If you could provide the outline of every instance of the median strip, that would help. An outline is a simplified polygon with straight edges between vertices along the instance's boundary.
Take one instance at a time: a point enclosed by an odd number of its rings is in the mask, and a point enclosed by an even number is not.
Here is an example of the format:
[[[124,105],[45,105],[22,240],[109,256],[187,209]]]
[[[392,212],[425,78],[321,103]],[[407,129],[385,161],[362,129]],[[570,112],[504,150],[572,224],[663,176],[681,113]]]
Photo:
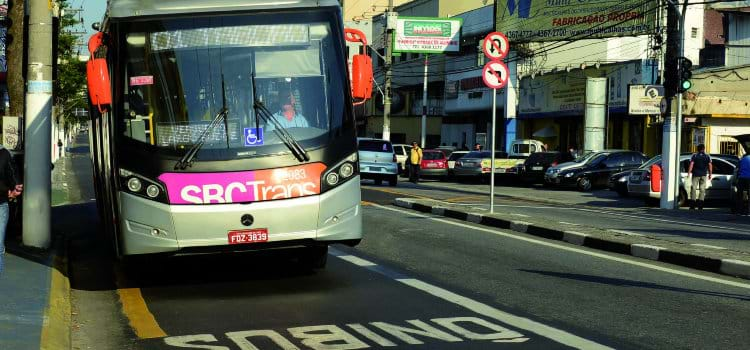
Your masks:
[[[514,220],[511,213],[476,213],[468,211],[473,209],[438,201],[419,198],[397,198],[394,203],[397,206],[435,215],[442,216],[492,227],[522,233],[553,240],[563,241],[575,245],[677,265],[695,269],[750,279],[750,254],[728,249],[719,249],[699,244],[690,244],[661,240],[638,233],[628,231],[599,228],[580,225],[576,226],[576,231],[567,230],[547,221],[534,222],[533,218],[529,218],[525,221]]]

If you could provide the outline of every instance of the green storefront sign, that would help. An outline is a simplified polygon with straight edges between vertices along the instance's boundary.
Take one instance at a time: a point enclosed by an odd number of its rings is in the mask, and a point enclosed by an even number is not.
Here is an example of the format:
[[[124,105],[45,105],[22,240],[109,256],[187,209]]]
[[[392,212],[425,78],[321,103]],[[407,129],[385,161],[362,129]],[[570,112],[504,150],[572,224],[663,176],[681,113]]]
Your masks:
[[[447,37],[451,36],[451,22],[437,22],[415,21],[406,20],[404,24],[404,35],[407,36],[439,37]]]

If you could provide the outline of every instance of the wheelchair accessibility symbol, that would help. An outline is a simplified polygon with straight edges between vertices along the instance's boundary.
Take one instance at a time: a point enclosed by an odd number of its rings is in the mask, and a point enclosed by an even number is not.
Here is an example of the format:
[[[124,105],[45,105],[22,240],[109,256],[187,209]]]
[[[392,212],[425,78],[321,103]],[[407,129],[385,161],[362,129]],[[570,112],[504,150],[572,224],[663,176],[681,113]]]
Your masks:
[[[258,128],[244,128],[244,145],[247,147],[260,146],[264,144],[263,132],[263,128],[262,127]]]

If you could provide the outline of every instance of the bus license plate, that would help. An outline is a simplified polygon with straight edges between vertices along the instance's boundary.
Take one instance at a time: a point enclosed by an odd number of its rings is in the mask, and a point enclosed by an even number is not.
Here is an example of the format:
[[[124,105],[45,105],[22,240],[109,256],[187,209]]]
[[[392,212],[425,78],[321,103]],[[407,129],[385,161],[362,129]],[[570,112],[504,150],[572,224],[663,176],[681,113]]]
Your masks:
[[[532,169],[534,171],[539,171],[543,170],[543,167],[541,166],[533,166]]]
[[[264,228],[264,229],[237,230],[233,231],[229,231],[228,236],[228,244],[243,244],[264,242],[268,242],[268,230]]]

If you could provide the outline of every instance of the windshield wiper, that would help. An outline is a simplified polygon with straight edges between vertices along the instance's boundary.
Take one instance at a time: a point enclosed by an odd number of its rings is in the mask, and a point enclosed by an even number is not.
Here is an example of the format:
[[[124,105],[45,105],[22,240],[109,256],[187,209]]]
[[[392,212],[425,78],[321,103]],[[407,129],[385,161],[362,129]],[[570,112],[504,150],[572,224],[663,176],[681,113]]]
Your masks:
[[[174,167],[175,170],[183,170],[188,167],[192,165],[193,160],[198,151],[202,148],[208,135],[216,126],[220,124],[220,119],[226,119],[226,115],[228,114],[228,109],[223,108],[215,117],[205,130],[201,133],[196,142],[177,162]]]
[[[207,137],[214,128],[218,125],[221,119],[224,123],[227,142],[227,148],[229,148],[229,134],[227,117],[229,112],[226,103],[226,97],[224,75],[221,75],[222,101],[222,108],[219,112],[203,132],[199,136],[195,143],[178,161],[175,165],[174,170],[183,170],[192,165],[195,156],[205,143]]]
[[[300,162],[305,162],[311,160],[307,152],[289,132],[286,127],[285,127],[279,123],[271,112],[265,107],[264,103],[258,100],[255,96],[256,92],[255,85],[255,77],[254,73],[252,77],[253,91],[253,106],[256,113],[256,118],[259,116],[263,118],[265,123],[271,123],[274,127],[272,131],[281,139],[284,144]],[[257,118],[256,120],[256,126],[257,124]]]

